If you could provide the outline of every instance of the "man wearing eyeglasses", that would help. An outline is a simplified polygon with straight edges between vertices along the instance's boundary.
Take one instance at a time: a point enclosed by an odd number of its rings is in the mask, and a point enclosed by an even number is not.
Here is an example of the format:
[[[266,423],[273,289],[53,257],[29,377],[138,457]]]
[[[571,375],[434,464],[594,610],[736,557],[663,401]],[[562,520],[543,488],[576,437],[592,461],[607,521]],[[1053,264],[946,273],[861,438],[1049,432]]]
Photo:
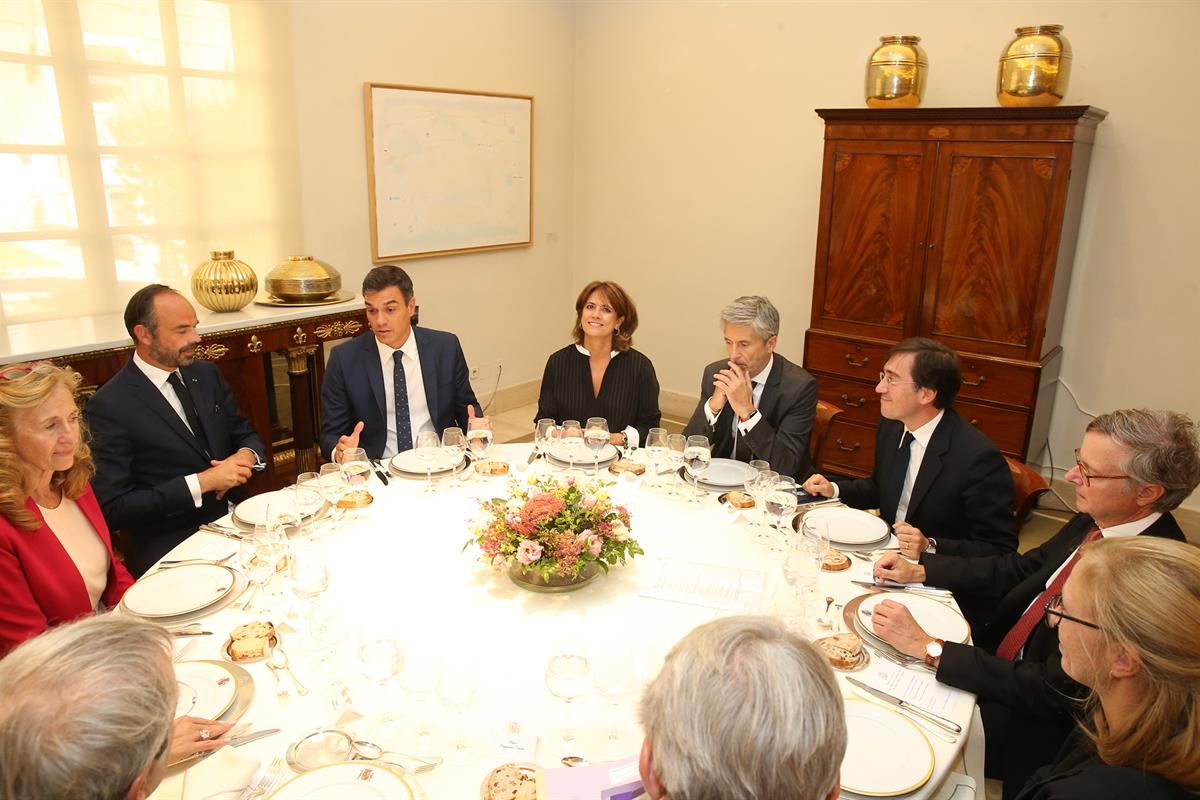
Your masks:
[[[1065,476],[1075,487],[1078,512],[1048,542],[1023,554],[968,558],[926,552],[917,564],[889,552],[876,563],[874,571],[877,580],[918,581],[948,589],[995,609],[987,623],[973,629],[974,646],[941,641],[922,630],[904,606],[886,600],[874,608],[873,629],[901,653],[924,659],[934,667],[939,681],[977,694],[987,735],[987,776],[1004,778],[1004,798],[1013,798],[1036,769],[1050,762],[1074,725],[1073,713],[1088,690],[1070,678],[1061,668],[1057,629],[1044,623],[1068,618],[1055,603],[1084,543],[1095,539],[1147,535],[1183,541],[1185,536],[1171,513],[1200,483],[1200,454],[1195,425],[1187,416],[1169,411],[1120,410],[1095,418],[1088,426],[1074,466]]]
[[[819,473],[806,480],[803,488],[810,494],[838,498],[853,508],[879,508],[881,518],[894,527],[903,555],[913,559],[928,551],[954,555],[991,555],[1015,551],[1017,544],[1012,513],[1013,483],[1007,464],[994,443],[957,414],[952,406],[963,381],[957,355],[943,343],[923,338],[910,338],[897,343],[890,351],[876,388],[883,418],[877,430],[874,471],[869,478],[832,483]]]

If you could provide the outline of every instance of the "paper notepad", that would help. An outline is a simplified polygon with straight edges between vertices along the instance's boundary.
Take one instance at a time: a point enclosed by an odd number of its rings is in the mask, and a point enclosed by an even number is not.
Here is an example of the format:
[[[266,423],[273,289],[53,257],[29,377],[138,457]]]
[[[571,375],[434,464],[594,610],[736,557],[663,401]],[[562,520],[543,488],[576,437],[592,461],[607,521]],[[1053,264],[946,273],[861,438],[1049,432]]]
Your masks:
[[[864,683],[940,716],[953,718],[957,716],[956,710],[962,702],[974,703],[974,695],[938,682],[935,676],[927,672],[911,670],[879,657],[873,657],[869,666],[860,677]]]
[[[651,581],[639,595],[644,597],[743,613],[753,613],[761,611],[768,577],[763,572],[692,562],[663,559],[659,562],[657,570],[650,570]]]

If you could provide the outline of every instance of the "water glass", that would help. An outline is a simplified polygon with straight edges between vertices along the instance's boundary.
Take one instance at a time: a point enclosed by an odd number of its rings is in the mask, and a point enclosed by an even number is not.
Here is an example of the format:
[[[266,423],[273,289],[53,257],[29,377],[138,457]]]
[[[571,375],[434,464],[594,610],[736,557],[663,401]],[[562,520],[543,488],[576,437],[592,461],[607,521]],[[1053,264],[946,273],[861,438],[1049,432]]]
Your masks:
[[[239,564],[244,575],[255,584],[255,590],[261,594],[260,601],[265,612],[268,605],[265,596],[265,587],[277,571],[280,561],[287,557],[287,546],[285,540],[266,526],[256,526],[255,531],[244,535],[239,543]]]
[[[467,440],[474,461],[487,461],[494,438],[494,431],[490,417],[471,418],[466,434]]]
[[[348,491],[342,502],[352,509],[364,508],[374,500],[366,488],[371,474],[371,465],[364,448],[348,448],[343,452],[340,464],[348,486]]]
[[[550,658],[546,666],[545,681],[548,691],[555,697],[563,701],[566,706],[561,740],[566,744],[575,741],[576,735],[572,722],[572,702],[586,693],[590,687],[591,664],[585,656],[574,654],[560,654]]]
[[[545,457],[549,452],[551,445],[555,441],[558,432],[557,425],[554,419],[546,418],[538,419],[535,425],[534,438],[535,451],[539,457]]]
[[[391,638],[362,639],[357,650],[357,655],[360,672],[370,686],[371,702],[377,712],[374,716],[384,723],[391,721],[390,704],[390,691],[391,683],[400,672],[404,664],[404,652],[399,642]],[[369,712],[363,716],[372,716]]]
[[[453,732],[449,742],[451,763],[464,764],[470,761],[471,740],[466,722],[466,713],[478,698],[478,679],[469,665],[458,665],[443,672],[437,688],[437,695],[443,706],[454,714]]]
[[[320,554],[312,547],[295,546],[291,550],[288,567],[288,581],[294,595],[300,600],[311,637],[313,631],[313,613],[316,599],[327,590],[330,576],[329,570]]]
[[[816,541],[801,536],[787,549],[782,566],[784,580],[794,589],[795,617],[785,622],[798,628],[803,628],[807,625],[806,621],[807,593],[816,585],[823,556]]]
[[[665,463],[667,459],[667,443],[668,433],[665,428],[658,427],[649,429],[645,446],[651,469],[650,486],[657,486],[659,479],[660,464]]]
[[[434,467],[440,460],[441,450],[441,440],[438,434],[432,431],[425,431],[418,433],[414,447],[415,456],[418,462],[424,466],[427,472],[427,485],[422,494],[433,494],[434,487],[431,475]]]
[[[598,478],[598,461],[600,453],[609,443],[611,437],[606,418],[594,417],[587,420],[584,432],[584,439],[587,446],[593,453],[594,468],[593,477]]]
[[[670,481],[670,489],[668,495],[677,496],[678,492],[674,477],[682,466],[687,445],[687,437],[681,434],[670,434],[667,438],[667,462],[672,474]]]
[[[560,446],[567,457],[570,471],[574,469],[574,464],[584,447],[583,428],[577,420],[565,420],[559,432],[559,437]]]
[[[452,468],[457,468],[463,461],[467,447],[467,440],[462,430],[457,427],[448,427],[443,431],[441,439],[441,448],[447,462]]]
[[[435,654],[427,652],[413,652],[405,661],[404,667],[399,676],[399,686],[409,700],[408,714],[414,725],[413,732],[418,740],[417,745],[423,749],[432,733],[432,717],[431,702],[435,696],[441,682],[441,666]]]
[[[796,493],[797,485],[794,479],[788,476],[781,476],[778,480],[775,489],[764,498],[765,512],[775,517],[772,525],[776,531],[776,535],[772,536],[770,546],[771,551],[777,553],[783,552],[783,543],[786,539],[785,520],[790,520],[798,504]]]

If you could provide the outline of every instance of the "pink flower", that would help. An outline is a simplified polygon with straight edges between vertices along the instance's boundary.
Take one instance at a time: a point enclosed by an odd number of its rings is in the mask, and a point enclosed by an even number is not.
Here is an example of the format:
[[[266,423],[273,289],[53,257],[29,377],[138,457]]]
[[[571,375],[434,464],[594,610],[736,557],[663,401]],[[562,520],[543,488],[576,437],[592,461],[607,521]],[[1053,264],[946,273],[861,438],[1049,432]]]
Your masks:
[[[492,558],[491,563],[492,568],[497,572],[500,572],[507,568],[509,559],[502,555],[497,555]]]
[[[597,503],[597,498],[593,495],[589,494],[585,494],[581,499],[579,504],[582,509],[590,509],[595,507]]]
[[[539,543],[529,540],[525,540],[520,543],[517,550],[516,558],[522,564],[527,566],[531,565],[537,561],[542,557],[543,549]]]
[[[522,522],[528,526],[535,526],[542,521],[553,518],[563,511],[565,504],[562,498],[550,493],[544,492],[534,495],[526,502],[521,512]]]
[[[599,534],[589,530],[585,530],[578,536],[577,543],[581,549],[586,548],[593,558],[598,557],[601,551],[603,544],[603,539]]]
[[[629,537],[629,531],[623,523],[619,522],[612,524],[610,536],[617,541],[622,542],[626,541]]]

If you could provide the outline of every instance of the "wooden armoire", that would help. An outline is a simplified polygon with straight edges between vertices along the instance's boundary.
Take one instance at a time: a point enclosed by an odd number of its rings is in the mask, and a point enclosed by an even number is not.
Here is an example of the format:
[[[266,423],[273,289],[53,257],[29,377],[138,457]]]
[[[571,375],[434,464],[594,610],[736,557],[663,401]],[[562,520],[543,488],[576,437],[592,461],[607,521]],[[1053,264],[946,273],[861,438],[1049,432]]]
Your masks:
[[[960,354],[965,381],[955,406],[961,415],[986,433],[1004,453],[1022,460],[1031,446],[1039,449],[1045,441],[1061,357],[1061,333],[1092,142],[1106,111],[1087,106],[1047,108],[838,109],[817,111],[826,124],[811,324],[805,336],[804,367],[818,379],[821,398],[845,410],[835,419],[821,454],[826,472],[860,476],[871,473],[880,408],[875,388],[889,346],[908,336],[927,336],[944,342]]]

